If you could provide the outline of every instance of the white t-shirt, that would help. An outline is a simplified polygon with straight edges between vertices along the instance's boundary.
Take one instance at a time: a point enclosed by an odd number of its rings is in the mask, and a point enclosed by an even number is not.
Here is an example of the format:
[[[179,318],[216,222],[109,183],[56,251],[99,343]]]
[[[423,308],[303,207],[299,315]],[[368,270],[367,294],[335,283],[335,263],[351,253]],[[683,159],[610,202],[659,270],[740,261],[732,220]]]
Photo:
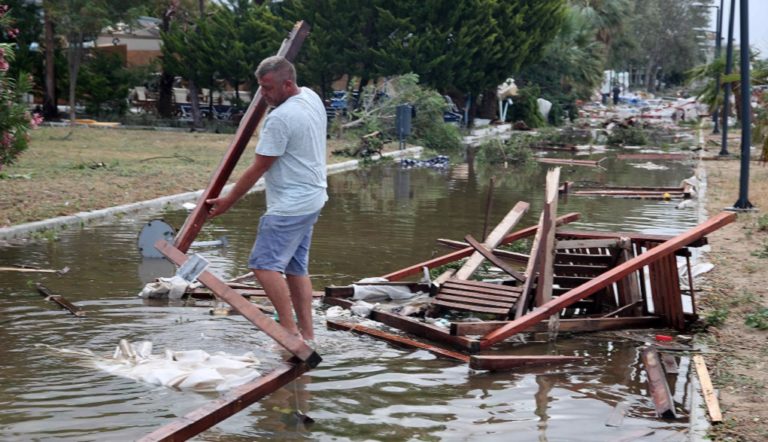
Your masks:
[[[313,213],[321,209],[327,200],[326,159],[326,132],[327,118],[325,108],[319,96],[310,89],[302,87],[299,94],[291,97],[270,112],[266,120],[256,147],[256,154],[279,157],[271,166],[264,175],[266,187],[267,215],[297,216]]]

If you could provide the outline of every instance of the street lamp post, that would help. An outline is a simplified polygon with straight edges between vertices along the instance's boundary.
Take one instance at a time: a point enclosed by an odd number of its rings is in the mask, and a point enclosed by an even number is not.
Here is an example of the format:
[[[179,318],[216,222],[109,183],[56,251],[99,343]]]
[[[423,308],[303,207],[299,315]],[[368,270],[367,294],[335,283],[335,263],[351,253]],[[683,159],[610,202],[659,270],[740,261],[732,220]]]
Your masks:
[[[727,137],[728,133],[729,116],[730,110],[730,97],[732,86],[732,82],[726,82],[724,89],[723,120],[722,128],[721,149],[719,153],[720,156],[725,156],[729,155],[728,148],[728,141]],[[733,40],[735,9],[735,0],[731,0],[728,35],[728,40],[726,52],[726,75],[730,74],[732,70],[733,60]]]
[[[715,51],[715,60],[719,60],[721,53],[722,25],[722,18],[723,4],[724,0],[720,0],[720,6],[714,6],[717,10],[717,15]],[[719,107],[716,101],[712,117],[713,121],[713,134],[719,134]],[[720,87],[721,87],[720,82],[721,78],[719,70],[716,77],[716,97],[719,96]]]
[[[748,4],[748,0],[741,0],[740,5],[740,59],[741,107],[742,124],[741,141],[741,161],[739,195],[738,201],[734,204],[733,209],[741,211],[745,211],[752,210],[754,207],[748,199],[749,175],[751,140],[751,98],[750,65],[749,25]]]

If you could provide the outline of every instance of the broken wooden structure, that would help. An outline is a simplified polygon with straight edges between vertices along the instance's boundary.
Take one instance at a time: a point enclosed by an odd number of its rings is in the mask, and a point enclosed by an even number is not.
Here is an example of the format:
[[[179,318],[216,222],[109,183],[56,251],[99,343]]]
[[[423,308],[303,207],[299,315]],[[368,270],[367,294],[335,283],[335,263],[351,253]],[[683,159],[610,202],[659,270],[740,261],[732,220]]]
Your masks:
[[[226,302],[261,330],[294,355],[281,367],[258,380],[235,389],[226,396],[185,416],[179,420],[161,428],[147,436],[142,440],[185,440],[198,434],[275,391],[317,365],[321,360],[320,356],[300,338],[288,333],[285,329],[225,282],[211,272],[203,271],[197,279],[220,299]],[[255,130],[266,115],[268,105],[259,88],[241,121],[234,138],[205,190],[201,194],[195,208],[188,217],[172,244],[160,239],[154,246],[166,257],[179,267],[188,260],[186,253],[206,220],[211,207],[207,200],[219,196]],[[309,32],[309,27],[304,21],[297,22],[277,53],[293,61]]]
[[[678,187],[653,187],[631,186],[611,186],[585,187],[563,186],[561,192],[576,196],[607,196],[619,198],[667,200],[676,199],[688,199],[692,197],[691,189],[682,186]]]

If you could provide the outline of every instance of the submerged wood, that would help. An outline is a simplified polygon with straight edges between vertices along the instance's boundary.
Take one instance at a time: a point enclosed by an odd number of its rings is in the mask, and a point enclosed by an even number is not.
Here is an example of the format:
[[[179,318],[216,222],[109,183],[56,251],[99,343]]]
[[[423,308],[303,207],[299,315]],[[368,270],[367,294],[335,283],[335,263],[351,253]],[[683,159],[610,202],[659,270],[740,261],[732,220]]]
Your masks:
[[[39,293],[46,297],[45,299],[55,303],[61,307],[65,309],[75,316],[82,317],[86,315],[86,312],[82,310],[78,307],[60,295],[55,294],[49,289],[40,283],[36,283],[36,287]]]
[[[716,394],[704,360],[703,356],[699,355],[693,355],[693,362],[699,379],[710,419],[712,423],[718,423],[722,422],[722,414]]]
[[[428,351],[438,356],[445,357],[465,362],[469,362],[470,358],[466,355],[417,341],[380,330],[366,327],[359,324],[330,320],[326,321],[329,328],[341,330],[345,330],[368,335],[387,342],[412,348],[423,349]]]
[[[140,442],[170,441],[180,441],[190,439],[235,414],[301,376],[310,368],[305,364],[286,362],[270,373],[257,380],[235,388],[222,397],[199,408],[139,439]]]
[[[184,253],[186,253],[207,219],[211,206],[205,201],[219,196],[256,129],[260,122],[264,119],[268,106],[259,87],[239,125],[233,140],[230,144],[220,164],[214,172],[208,185],[199,198],[195,208],[188,217],[174,240],[175,247]],[[277,54],[291,61],[295,58],[309,32],[309,25],[303,21],[299,21],[294,26],[288,37],[284,40]]]
[[[600,167],[600,163],[606,159],[605,157],[598,160],[580,160],[572,159],[550,158],[537,158],[536,161],[547,164],[566,165],[573,165],[595,167]]]
[[[210,289],[219,297],[239,312],[253,324],[301,360],[314,367],[322,360],[319,355],[300,338],[291,334],[282,326],[266,315],[256,306],[243,297],[212,273],[208,271],[203,271],[197,280]],[[189,259],[186,255],[164,240],[159,240],[154,246],[172,262],[179,267]]]
[[[399,280],[409,276],[421,273],[423,268],[426,267],[430,269],[436,267],[458,260],[471,255],[475,251],[471,246],[466,248],[422,262],[413,265],[390,273],[382,276],[391,281]],[[533,226],[511,233],[503,238],[501,244],[507,244],[527,237],[534,234],[537,230],[539,226]],[[558,225],[566,224],[577,220],[581,217],[579,213],[569,213],[557,219]]]
[[[575,362],[583,360],[583,357],[575,356],[555,356],[551,355],[535,356],[519,356],[497,355],[473,355],[470,359],[470,368],[477,370],[488,370],[492,371],[503,370],[507,370],[524,367]]]
[[[641,352],[641,358],[643,362],[647,376],[649,391],[654,402],[657,416],[666,419],[673,419],[677,417],[675,410],[674,403],[659,356],[658,351],[652,347],[646,347]]]
[[[737,216],[733,213],[720,213],[704,223],[677,236],[645,252],[585,283],[544,304],[539,308],[484,336],[480,344],[482,349],[486,349],[516,333],[523,331],[565,308],[595,293],[620,280],[632,272],[672,254],[677,250],[687,246],[708,234],[734,221]]]
[[[541,237],[542,241],[539,248],[538,268],[536,268],[538,275],[536,290],[535,301],[536,306],[542,305],[552,299],[552,289],[554,273],[555,221],[558,203],[558,189],[560,173],[560,168],[556,167],[548,171],[546,178],[544,208],[542,212],[542,217],[540,229]],[[525,296],[526,292],[524,291],[521,299],[525,304]],[[531,278],[531,273],[527,275]]]
[[[621,154],[617,155],[617,159],[622,160],[684,160],[691,159],[692,155],[688,153],[634,153],[632,154]]]

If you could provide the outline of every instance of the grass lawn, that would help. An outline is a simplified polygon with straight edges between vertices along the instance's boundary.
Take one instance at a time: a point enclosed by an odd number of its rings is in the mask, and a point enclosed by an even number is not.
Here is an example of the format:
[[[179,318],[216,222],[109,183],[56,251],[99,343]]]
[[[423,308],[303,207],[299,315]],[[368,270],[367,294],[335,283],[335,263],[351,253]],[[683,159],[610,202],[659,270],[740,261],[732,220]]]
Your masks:
[[[3,168],[4,179],[0,179],[0,228],[13,225],[140,201],[205,188],[213,172],[219,164],[234,135],[225,134],[94,128],[88,127],[44,127],[31,132],[30,148],[19,157],[17,164]],[[351,147],[351,142],[333,139],[328,141],[329,163],[345,161],[350,158],[331,155],[332,151]],[[232,176],[236,177],[248,166],[255,144],[252,139]]]

